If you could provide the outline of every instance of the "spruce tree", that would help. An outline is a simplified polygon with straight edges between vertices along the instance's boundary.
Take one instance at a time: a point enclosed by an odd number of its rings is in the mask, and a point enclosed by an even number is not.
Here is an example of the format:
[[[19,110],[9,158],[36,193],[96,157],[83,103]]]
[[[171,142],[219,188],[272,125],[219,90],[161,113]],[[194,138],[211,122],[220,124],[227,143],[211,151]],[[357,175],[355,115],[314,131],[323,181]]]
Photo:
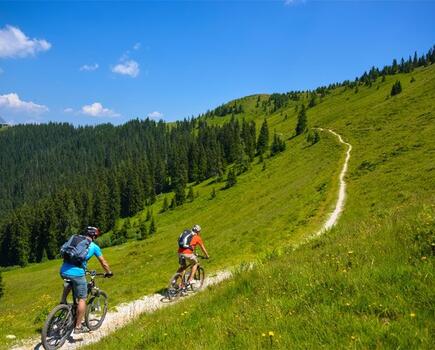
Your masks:
[[[188,192],[187,199],[189,202],[193,202],[195,197],[194,194],[193,188],[194,187],[190,186]]]
[[[170,209],[175,209],[177,205],[176,203],[175,194],[174,196],[171,200]]]
[[[257,142],[257,154],[262,155],[266,152],[269,144],[269,133],[267,121],[265,118],[264,121],[261,127]]]
[[[402,87],[400,81],[401,80],[395,80],[397,81],[393,84],[390,95],[393,96],[394,96],[402,92]]]
[[[300,111],[299,111],[297,123],[295,131],[296,131],[296,135],[299,135],[303,133],[307,128],[307,117],[305,107],[302,103],[302,105]]]
[[[169,205],[167,197],[165,196],[164,198],[162,207],[161,212],[164,212],[168,210],[169,209]]]
[[[217,196],[215,188],[213,188],[211,194],[211,199],[213,199]]]
[[[149,234],[152,235],[156,233],[157,229],[154,217],[152,217],[149,230]]]
[[[146,217],[145,221],[149,221],[152,217],[152,212],[150,208],[148,208],[147,211]]]
[[[226,188],[229,188],[234,186],[237,182],[237,176],[235,171],[233,168],[229,170],[227,177]]]
[[[138,239],[141,240],[145,239],[147,235],[147,233],[146,222],[142,220],[140,225],[139,228]]]
[[[271,154],[272,156],[285,150],[286,146],[285,142],[282,140],[280,136],[275,133],[274,135],[273,142],[271,146]]]

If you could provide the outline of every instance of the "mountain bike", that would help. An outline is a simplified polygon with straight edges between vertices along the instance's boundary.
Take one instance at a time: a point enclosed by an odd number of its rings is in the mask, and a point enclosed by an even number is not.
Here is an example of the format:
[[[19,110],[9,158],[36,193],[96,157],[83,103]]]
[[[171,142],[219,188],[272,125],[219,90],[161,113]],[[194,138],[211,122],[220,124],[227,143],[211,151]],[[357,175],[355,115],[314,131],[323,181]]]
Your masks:
[[[70,336],[74,329],[76,319],[77,301],[72,286],[72,282],[68,279],[64,279],[64,290],[62,299],[60,304],[55,307],[49,314],[42,330],[41,337],[42,344],[46,350],[54,350],[60,348]],[[91,277],[86,287],[88,295],[86,311],[84,320],[86,325],[89,330],[95,330],[101,327],[106,315],[108,306],[107,302],[108,298],[106,293],[97,287],[95,279],[98,276],[107,276],[103,273],[98,273],[95,271],[86,271],[86,275]],[[73,299],[73,303],[67,303],[66,296],[66,289],[72,289]]]
[[[199,290],[203,287],[205,276],[205,272],[203,267],[199,264],[191,283],[188,285],[188,281],[191,274],[194,263],[191,261],[184,269],[182,272],[176,272],[170,279],[166,293],[166,299],[170,301],[177,299],[181,296],[186,295],[190,292],[195,292]],[[197,257],[203,259],[207,259],[204,256],[196,255]]]

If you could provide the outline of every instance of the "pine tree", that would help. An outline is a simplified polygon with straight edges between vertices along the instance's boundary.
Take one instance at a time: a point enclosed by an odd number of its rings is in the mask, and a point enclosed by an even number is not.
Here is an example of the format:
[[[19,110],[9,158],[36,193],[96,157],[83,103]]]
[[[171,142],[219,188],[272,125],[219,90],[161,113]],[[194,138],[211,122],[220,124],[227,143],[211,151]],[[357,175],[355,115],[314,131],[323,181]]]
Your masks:
[[[141,223],[139,227],[138,239],[141,240],[145,239],[147,235],[146,221],[141,221]]]
[[[187,199],[189,202],[193,202],[195,197],[194,194],[193,188],[194,187],[190,186],[188,192]]]
[[[154,217],[152,217],[149,230],[149,234],[151,235],[155,234],[157,230],[155,221]]]
[[[316,143],[320,141],[320,136],[317,130],[313,130],[313,131],[308,132],[306,140],[310,145],[314,145]]]
[[[177,205],[176,203],[175,194],[174,196],[171,200],[170,209],[175,209]]]
[[[226,188],[229,188],[234,186],[237,182],[237,177],[236,173],[233,168],[229,170],[227,177]]]
[[[215,197],[217,196],[215,188],[213,188],[211,194],[211,199],[217,198]]]
[[[161,211],[162,213],[167,211],[169,208],[168,200],[166,196],[165,195],[163,202],[163,203]]]
[[[282,140],[280,136],[275,133],[274,135],[273,142],[271,146],[271,154],[272,156],[285,150],[286,146],[285,142]]]
[[[298,119],[295,131],[296,131],[296,135],[299,135],[303,133],[307,128],[307,117],[305,107],[302,103],[301,110],[299,111],[298,118]]]
[[[145,221],[149,221],[152,217],[152,212],[150,208],[148,208],[147,211],[146,217]]]
[[[43,251],[40,261],[40,262],[44,262],[48,260],[48,258],[47,253],[45,248],[44,247]]]
[[[267,150],[269,143],[269,133],[267,121],[265,118],[264,121],[261,127],[257,142],[257,152],[259,155],[263,155]]]
[[[311,93],[311,96],[308,104],[308,108],[311,108],[315,106],[316,104],[316,95],[313,91],[313,93]]]
[[[108,220],[107,222],[109,230],[113,228],[115,225],[116,220],[120,217],[121,211],[121,195],[118,182],[115,174],[111,176],[109,176],[108,182],[109,192],[108,215]]]
[[[401,80],[395,80],[397,81],[393,84],[390,95],[393,96],[394,96],[402,92],[402,87],[400,81]]]

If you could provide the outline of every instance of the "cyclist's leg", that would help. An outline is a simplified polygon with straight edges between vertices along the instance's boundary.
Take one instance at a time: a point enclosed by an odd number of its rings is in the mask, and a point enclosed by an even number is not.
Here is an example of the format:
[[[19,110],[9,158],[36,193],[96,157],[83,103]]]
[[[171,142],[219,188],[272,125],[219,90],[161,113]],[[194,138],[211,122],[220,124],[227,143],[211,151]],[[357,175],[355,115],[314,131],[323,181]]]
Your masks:
[[[67,282],[66,279],[69,279],[66,277],[61,275],[61,277],[64,281],[63,289],[61,297],[60,304],[67,304],[67,297],[69,293],[70,293],[72,289],[72,285],[71,282]]]
[[[199,263],[195,263],[192,267],[192,271],[189,277],[188,282],[190,285],[194,277],[196,272],[199,265]]]
[[[197,256],[194,254],[188,254],[190,255],[185,255],[185,258],[188,259],[191,265],[192,266],[190,275],[188,280],[187,283],[191,283],[193,279],[197,269],[199,265],[199,262]]]
[[[77,304],[76,323],[75,328],[81,328],[81,324],[86,310],[87,288],[87,282],[85,276],[79,277],[70,277],[73,285],[73,290],[75,297],[77,300]]]

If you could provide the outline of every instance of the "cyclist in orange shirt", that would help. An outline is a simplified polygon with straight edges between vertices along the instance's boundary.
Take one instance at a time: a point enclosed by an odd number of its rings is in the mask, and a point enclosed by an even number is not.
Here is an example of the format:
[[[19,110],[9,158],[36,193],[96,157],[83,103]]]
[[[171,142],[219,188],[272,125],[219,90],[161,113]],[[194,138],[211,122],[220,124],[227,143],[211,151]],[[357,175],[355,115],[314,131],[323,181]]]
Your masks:
[[[187,261],[192,261],[194,265],[192,267],[192,272],[187,282],[189,286],[192,281],[199,264],[198,257],[194,254],[196,246],[199,245],[206,258],[209,259],[209,255],[202,240],[200,236],[201,228],[199,225],[194,225],[191,231],[190,230],[186,230],[180,235],[178,243],[179,243],[178,256],[179,254],[179,262],[180,266],[177,272],[182,273],[187,265]]]

